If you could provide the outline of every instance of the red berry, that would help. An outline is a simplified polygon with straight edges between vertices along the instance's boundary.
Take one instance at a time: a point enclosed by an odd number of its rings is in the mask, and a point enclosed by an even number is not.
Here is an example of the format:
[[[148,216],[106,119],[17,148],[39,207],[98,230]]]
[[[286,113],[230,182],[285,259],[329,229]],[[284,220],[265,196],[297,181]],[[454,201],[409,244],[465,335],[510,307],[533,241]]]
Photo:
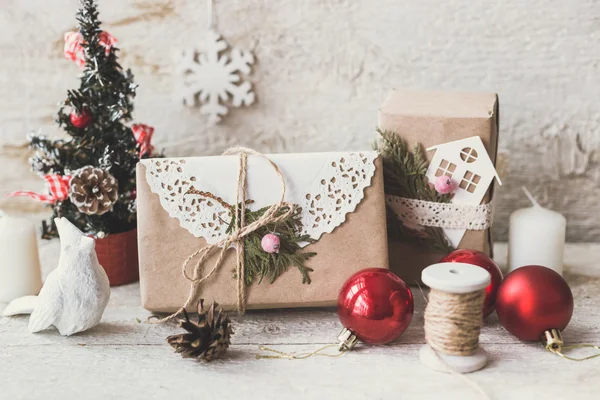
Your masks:
[[[70,120],[73,126],[77,128],[82,129],[87,127],[91,121],[91,116],[84,110],[80,113],[73,111],[70,115]]]

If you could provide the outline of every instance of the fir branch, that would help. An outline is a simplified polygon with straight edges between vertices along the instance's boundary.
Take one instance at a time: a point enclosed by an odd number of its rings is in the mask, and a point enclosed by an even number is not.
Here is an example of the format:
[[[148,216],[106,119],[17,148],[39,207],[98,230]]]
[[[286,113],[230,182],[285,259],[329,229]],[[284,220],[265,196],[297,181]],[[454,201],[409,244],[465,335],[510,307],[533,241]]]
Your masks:
[[[377,130],[382,140],[378,143],[375,143],[375,149],[379,151],[382,156],[384,171],[384,183],[386,194],[414,199],[444,203],[450,203],[452,196],[451,194],[439,194],[428,181],[426,174],[428,166],[428,162],[421,144],[417,143],[413,149],[412,154],[408,149],[406,142],[398,135],[392,132]]]
[[[428,162],[421,144],[417,143],[411,154],[405,141],[398,135],[392,132],[377,129],[381,140],[373,146],[381,154],[383,162],[385,193],[394,196],[443,203],[450,203],[453,194],[439,194],[429,182],[426,174],[428,167]],[[454,250],[446,238],[442,228],[436,227],[425,227],[421,230],[417,231],[405,226],[391,209],[387,206],[388,237],[410,242],[430,250],[446,254]]]
[[[300,212],[295,212],[277,224],[268,224],[251,233],[246,237],[244,242],[245,270],[244,282],[249,287],[256,279],[260,284],[265,277],[271,284],[290,267],[296,267],[302,275],[302,284],[311,284],[310,274],[313,270],[305,266],[306,261],[315,256],[316,252],[303,252],[300,243],[315,243],[309,235],[300,235],[302,225]],[[271,254],[263,250],[261,242],[263,236],[274,232],[280,237],[280,252]],[[246,224],[250,224],[259,219],[269,207],[265,207],[256,211],[246,209],[245,214]],[[233,207],[231,213],[231,220],[225,233],[229,234],[235,229],[237,218]],[[285,205],[275,215],[279,216],[288,212],[289,208]]]

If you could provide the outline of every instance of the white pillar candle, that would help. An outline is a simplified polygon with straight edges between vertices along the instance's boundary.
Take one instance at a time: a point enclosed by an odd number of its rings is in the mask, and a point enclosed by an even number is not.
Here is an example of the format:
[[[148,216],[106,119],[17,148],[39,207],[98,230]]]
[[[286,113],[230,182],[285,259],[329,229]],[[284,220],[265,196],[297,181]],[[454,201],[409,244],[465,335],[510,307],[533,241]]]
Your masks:
[[[26,219],[8,216],[0,211],[0,302],[7,303],[18,297],[38,294],[42,286],[40,265],[35,227],[32,222]]]
[[[528,265],[541,265],[554,270],[562,275],[563,271],[563,258],[566,230],[566,219],[562,214],[540,206],[527,189],[523,188],[525,193],[532,203],[532,207],[517,210],[511,214],[509,226],[509,252],[508,261],[509,271]]]

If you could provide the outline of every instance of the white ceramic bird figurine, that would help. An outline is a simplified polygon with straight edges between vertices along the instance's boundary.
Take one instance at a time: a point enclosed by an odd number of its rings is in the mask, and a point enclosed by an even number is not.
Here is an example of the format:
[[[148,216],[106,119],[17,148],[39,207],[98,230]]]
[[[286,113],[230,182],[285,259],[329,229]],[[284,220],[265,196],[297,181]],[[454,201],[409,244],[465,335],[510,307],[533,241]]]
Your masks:
[[[54,324],[61,335],[67,336],[90,329],[98,324],[107,305],[110,295],[110,285],[106,273],[98,261],[95,249],[95,241],[83,233],[66,218],[56,218],[55,222],[59,233],[61,244],[61,251],[58,267],[49,274],[38,296],[28,296],[17,299],[10,303],[4,311],[4,315],[11,315],[31,313],[28,329],[33,333],[47,329]]]

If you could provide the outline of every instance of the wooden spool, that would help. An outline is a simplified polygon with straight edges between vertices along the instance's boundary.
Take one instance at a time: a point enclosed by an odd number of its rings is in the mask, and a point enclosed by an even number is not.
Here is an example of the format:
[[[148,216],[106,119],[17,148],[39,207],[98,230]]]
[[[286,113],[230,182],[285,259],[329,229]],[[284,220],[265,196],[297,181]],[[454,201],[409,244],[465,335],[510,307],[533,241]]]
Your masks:
[[[422,279],[424,283],[432,289],[438,290],[449,293],[463,294],[477,291],[485,289],[491,283],[491,276],[485,269],[471,264],[447,262],[443,263],[433,264],[422,271]],[[474,355],[466,356],[460,356],[445,354],[440,351],[435,351],[429,344],[425,344],[420,351],[420,358],[422,363],[435,370],[443,372],[450,372],[449,368],[454,371],[460,373],[469,373],[480,369],[484,367],[487,361],[487,354],[480,346]]]

